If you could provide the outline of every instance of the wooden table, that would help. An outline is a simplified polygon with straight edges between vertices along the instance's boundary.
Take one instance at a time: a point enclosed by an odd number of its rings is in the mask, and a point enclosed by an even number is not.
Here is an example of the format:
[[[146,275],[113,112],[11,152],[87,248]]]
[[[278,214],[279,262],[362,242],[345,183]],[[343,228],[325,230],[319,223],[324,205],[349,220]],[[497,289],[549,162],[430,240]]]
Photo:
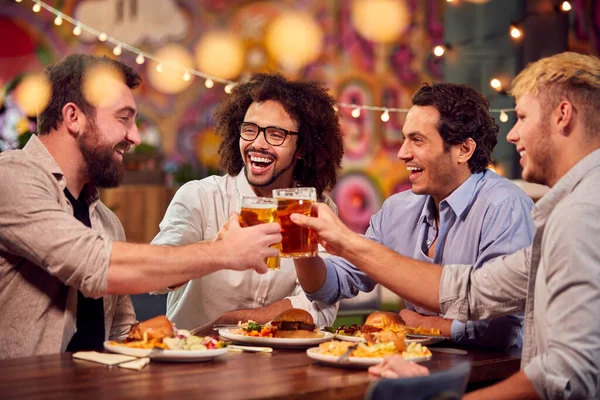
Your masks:
[[[303,350],[276,350],[272,354],[230,353],[211,362],[197,363],[165,363],[153,362],[140,371],[135,371],[72,359],[70,353],[0,360],[0,399],[32,398],[57,399],[74,398],[97,399],[166,399],[179,400],[184,398],[205,399],[285,399],[296,398],[319,399],[362,399],[370,383],[376,379],[363,369],[347,369],[324,366],[309,358]],[[446,369],[464,360],[470,360],[472,364],[471,382],[502,379],[519,370],[519,352],[491,352],[469,349],[466,356],[434,352],[432,360],[425,363],[432,371]]]

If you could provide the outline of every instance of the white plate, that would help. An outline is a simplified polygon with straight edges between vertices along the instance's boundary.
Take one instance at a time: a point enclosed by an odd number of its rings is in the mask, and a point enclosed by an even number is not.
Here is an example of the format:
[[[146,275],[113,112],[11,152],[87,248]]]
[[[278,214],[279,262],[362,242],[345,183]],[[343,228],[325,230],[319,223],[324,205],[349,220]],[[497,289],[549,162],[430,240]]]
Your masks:
[[[342,341],[355,342],[366,342],[366,340],[364,338],[356,336],[352,336],[339,334],[335,333],[335,338]]]
[[[314,347],[307,350],[308,357],[328,365],[340,367],[367,367],[381,363],[384,359],[380,357],[376,357],[372,358],[368,357],[348,357],[347,361],[343,363],[338,363],[339,356],[326,355],[320,353],[319,348]],[[423,362],[431,359],[431,355],[426,357],[406,358],[407,360],[415,362]]]
[[[234,333],[231,330],[223,329],[219,331],[219,335],[226,339],[232,340],[237,343],[252,344],[263,346],[268,346],[276,348],[305,348],[319,344],[333,339],[334,334],[321,331],[324,337],[316,338],[285,338],[259,337],[247,336]]]
[[[405,343],[419,343],[423,345],[430,345],[438,343],[446,339],[444,338],[405,338]],[[365,338],[355,336],[351,336],[338,334],[335,334],[335,338],[339,340],[353,342],[366,342]]]
[[[227,347],[223,348],[203,350],[174,350],[152,349],[144,349],[124,347],[125,346],[112,345],[108,342],[104,342],[104,348],[110,352],[139,357],[148,357],[156,361],[189,362],[196,362],[209,361],[219,356],[226,354],[229,350]]]

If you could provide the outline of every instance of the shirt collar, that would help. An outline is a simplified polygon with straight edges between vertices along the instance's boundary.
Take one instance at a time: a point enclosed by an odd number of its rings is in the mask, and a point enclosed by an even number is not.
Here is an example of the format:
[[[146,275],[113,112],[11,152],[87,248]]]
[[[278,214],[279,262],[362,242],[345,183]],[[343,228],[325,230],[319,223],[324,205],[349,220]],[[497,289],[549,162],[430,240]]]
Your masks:
[[[600,167],[600,149],[597,149],[582,159],[565,174],[535,205],[532,214],[535,225],[539,227],[544,224],[546,219],[559,202],[575,189],[575,188],[586,175],[594,169]]]
[[[471,174],[468,179],[464,182],[442,201],[447,203],[457,216],[462,215],[472,201],[475,193],[478,182],[482,179],[485,173],[489,173],[487,169],[486,171],[479,173]],[[433,197],[428,195],[420,216],[419,221],[427,220],[431,225],[435,221],[436,215],[436,210]]]
[[[37,161],[44,168],[54,175],[63,191],[66,187],[67,183],[63,172],[58,164],[37,135],[33,134],[24,147],[23,151]],[[85,200],[88,205],[91,205],[99,199],[99,192],[93,185],[86,183],[83,188],[79,198]]]

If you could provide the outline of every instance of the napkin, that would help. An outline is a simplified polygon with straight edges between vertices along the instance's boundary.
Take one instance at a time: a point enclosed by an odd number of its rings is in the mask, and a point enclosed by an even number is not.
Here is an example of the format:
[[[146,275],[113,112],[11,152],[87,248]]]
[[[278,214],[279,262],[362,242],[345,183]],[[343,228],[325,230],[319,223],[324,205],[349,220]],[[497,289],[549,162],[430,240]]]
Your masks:
[[[142,358],[140,358],[135,360],[119,364],[118,366],[121,368],[124,368],[136,370],[140,370],[150,363],[150,358],[146,357]]]
[[[111,366],[117,365],[122,368],[137,370],[141,370],[143,368],[150,362],[150,358],[146,357],[142,358],[138,358],[131,356],[116,354],[111,354],[101,353],[94,351],[81,351],[73,354],[73,358],[78,359],[95,362]]]
[[[94,351],[81,351],[73,354],[73,358],[89,361],[95,362],[108,365],[113,365],[118,364],[123,362],[137,359],[136,357],[124,355],[116,354],[111,354],[101,353]]]

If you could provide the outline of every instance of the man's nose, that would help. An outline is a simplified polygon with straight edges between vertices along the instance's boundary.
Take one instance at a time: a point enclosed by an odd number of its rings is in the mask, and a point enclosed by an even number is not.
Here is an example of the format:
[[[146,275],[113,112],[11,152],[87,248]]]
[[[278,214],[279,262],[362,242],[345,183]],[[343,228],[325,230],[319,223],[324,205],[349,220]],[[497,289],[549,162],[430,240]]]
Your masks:
[[[507,140],[508,142],[516,145],[517,142],[519,138],[519,136],[516,129],[516,126],[512,128],[507,135]]]
[[[397,158],[401,160],[407,160],[411,158],[410,155],[410,153],[408,147],[409,147],[406,143],[406,141],[404,141],[401,146],[397,154]]]
[[[139,131],[137,124],[133,123],[133,125],[126,133],[125,139],[130,142],[133,146],[138,146],[141,142]]]

